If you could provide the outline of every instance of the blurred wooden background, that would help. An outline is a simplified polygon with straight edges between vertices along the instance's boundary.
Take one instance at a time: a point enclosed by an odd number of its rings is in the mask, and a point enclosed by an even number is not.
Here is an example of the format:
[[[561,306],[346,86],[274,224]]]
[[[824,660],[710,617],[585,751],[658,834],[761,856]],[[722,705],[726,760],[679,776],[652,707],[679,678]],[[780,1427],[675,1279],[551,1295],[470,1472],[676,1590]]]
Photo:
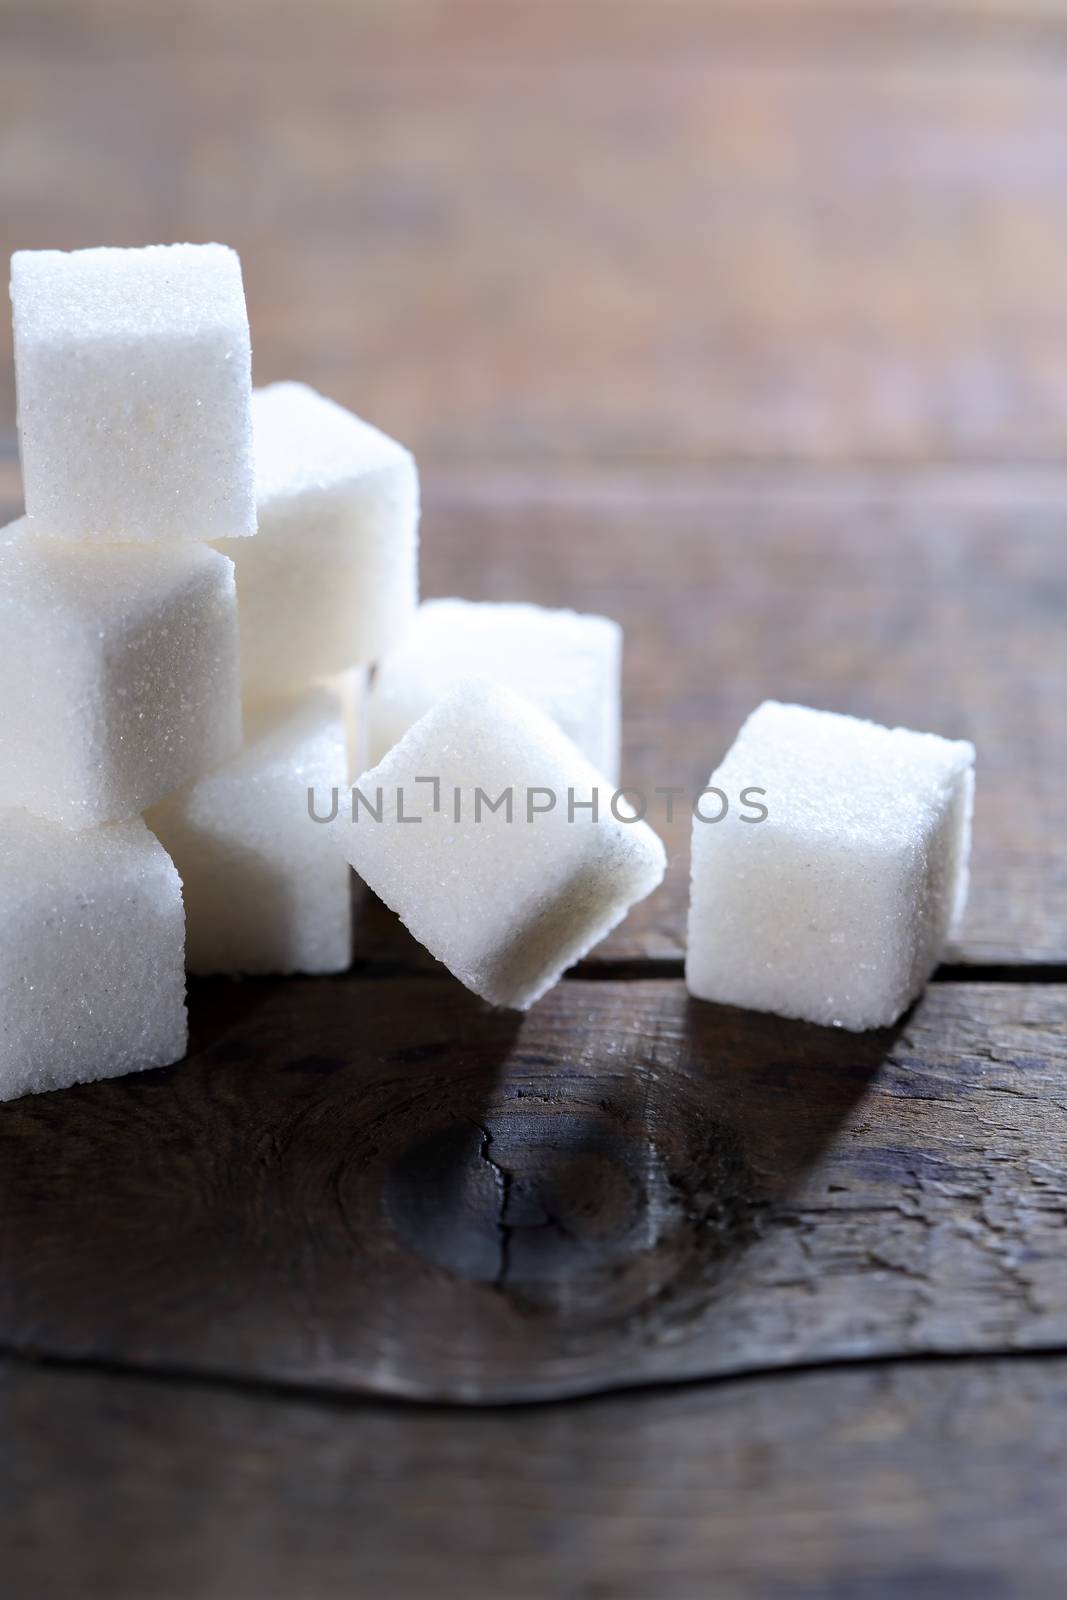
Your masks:
[[[1040,0],[852,0],[301,0],[188,0],[173,8],[125,0],[5,0],[0,7],[0,228],[5,248],[224,238],[244,257],[259,382],[298,374],[375,418],[435,462],[639,457],[667,461],[1002,461],[1059,464],[1067,432],[1067,95],[1067,8]],[[0,332],[0,427],[14,418],[7,321]]]
[[[242,252],[259,380],[304,377],[405,440],[425,472],[425,590],[603,608],[626,624],[626,778],[702,784],[747,710],[769,693],[976,739],[980,760],[972,904],[948,966],[900,1029],[858,1040],[686,1001],[681,981],[687,824],[663,829],[674,860],[669,885],[527,1019],[488,1016],[439,976],[389,917],[364,918],[351,980],[194,988],[195,1051],[183,1068],[0,1108],[0,1438],[0,1567],[14,1600],[377,1596],[608,1597],[1039,1597],[1058,1592],[1066,1566],[1067,1144],[1067,3],[1010,0],[185,0],[0,0],[0,239],[3,249],[221,238]],[[0,317],[0,503],[18,507],[9,326]],[[531,1410],[404,1409],[382,1395],[452,1400],[556,1399]],[[696,1388],[622,1396],[618,1387],[683,1380]]]

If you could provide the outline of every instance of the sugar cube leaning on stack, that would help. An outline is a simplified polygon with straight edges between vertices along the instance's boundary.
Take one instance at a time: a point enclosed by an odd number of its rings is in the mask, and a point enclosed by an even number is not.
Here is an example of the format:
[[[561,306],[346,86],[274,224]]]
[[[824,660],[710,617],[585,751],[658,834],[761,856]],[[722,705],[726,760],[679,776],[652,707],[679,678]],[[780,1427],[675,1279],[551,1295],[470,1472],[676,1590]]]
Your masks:
[[[526,1009],[661,882],[666,867],[661,841],[617,796],[620,751],[622,630],[612,619],[523,603],[473,602],[455,598],[425,601],[397,646],[378,664],[368,698],[368,748],[372,769],[357,779],[358,791],[384,797],[377,818],[357,806],[342,840],[356,870],[439,960],[474,992],[496,1004]]]
[[[662,843],[544,711],[490,679],[468,679],[456,685],[412,726],[376,767],[359,778],[352,822],[341,835],[353,866],[426,947],[467,987],[494,1004],[525,1010],[662,881],[667,863]]]
[[[235,752],[241,741],[237,612],[232,563],[204,541],[255,534],[249,331],[239,261],[220,245],[22,252],[11,262],[15,357],[26,516],[0,535],[0,862],[4,891],[0,960],[0,1098],[172,1062],[185,1049],[184,925],[179,874],[137,814]]]

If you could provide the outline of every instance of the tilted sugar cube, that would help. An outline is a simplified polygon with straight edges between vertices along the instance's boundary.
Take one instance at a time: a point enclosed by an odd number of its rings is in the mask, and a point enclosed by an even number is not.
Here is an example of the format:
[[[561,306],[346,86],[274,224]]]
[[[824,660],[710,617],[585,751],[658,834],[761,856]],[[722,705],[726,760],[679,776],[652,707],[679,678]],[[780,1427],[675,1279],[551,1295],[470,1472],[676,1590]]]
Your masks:
[[[73,832],[16,810],[0,811],[0,1100],[172,1063],[185,1054],[187,1034],[181,886],[173,864],[139,819],[103,828]]]
[[[246,702],[282,696],[355,665],[374,662],[390,648],[410,621],[417,599],[418,478],[413,457],[403,446],[303,384],[285,382],[254,392],[253,403],[259,532],[256,540],[225,547],[236,563],[242,639],[242,667]]]
[[[609,618],[521,603],[470,602],[456,598],[425,601],[397,648],[379,665],[370,698],[371,761],[379,761],[399,738],[452,685],[471,676],[486,676],[522,695],[552,717],[595,767],[614,783],[618,778],[620,751],[622,629]]]
[[[197,541],[250,535],[256,532],[251,426],[251,356],[248,320],[238,256],[222,245],[180,245],[130,249],[96,248],[66,253],[52,250],[16,252],[11,269],[18,418],[26,510],[36,533],[110,542]]]
[[[612,815],[613,788],[544,713],[507,689],[486,680],[470,680],[456,686],[407,732],[379,765],[360,777],[354,803],[357,820],[339,820],[339,837],[349,859],[366,883],[398,914],[413,934],[471,990],[496,1004],[525,1010],[662,881],[666,860],[660,839],[620,802]],[[599,801],[596,821],[587,807],[595,790]],[[362,794],[378,812],[368,811],[359,801]]]
[[[45,539],[31,534],[24,519],[0,531],[0,807],[18,807],[77,828],[129,818],[231,755],[240,746],[241,728],[236,600],[232,563],[208,546],[102,546]]]
[[[309,815],[308,788],[314,789],[315,815],[329,816],[332,790],[344,791],[347,771],[344,730],[339,702],[325,690],[316,690],[294,703],[248,713],[246,747],[233,759],[148,812],[146,820],[174,860],[183,881],[187,921],[187,965],[196,974],[326,973],[344,970],[351,962],[351,876],[329,826]]]
[[[793,705],[765,702],[750,716],[708,786],[722,793],[707,796],[694,818],[686,978],[694,996],[859,1031],[890,1024],[909,1006],[935,968],[966,900],[973,795],[974,745]]]

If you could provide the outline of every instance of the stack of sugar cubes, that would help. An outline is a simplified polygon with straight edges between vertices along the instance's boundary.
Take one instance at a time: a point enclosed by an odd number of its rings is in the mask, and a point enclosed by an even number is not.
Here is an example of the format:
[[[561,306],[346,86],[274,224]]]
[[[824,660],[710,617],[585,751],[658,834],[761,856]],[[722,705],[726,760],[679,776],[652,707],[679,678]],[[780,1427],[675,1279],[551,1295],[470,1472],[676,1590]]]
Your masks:
[[[369,735],[368,671],[388,658],[376,699],[376,738],[398,745],[398,770],[434,765],[445,784],[485,758],[479,775],[581,788],[612,787],[618,762],[620,634],[613,622],[525,606],[417,605],[418,480],[413,457],[400,444],[300,383],[252,391],[250,331],[238,256],[219,244],[16,253],[11,286],[25,515],[0,536],[0,1099],[176,1061],[186,1049],[185,975],[341,972],[351,961],[350,860],[467,983],[501,1004],[527,1005],[662,878],[663,847],[645,825],[561,829],[558,818],[514,853],[496,814],[459,849],[431,825],[414,855],[396,853],[387,827],[365,852],[313,818],[310,796],[344,792],[365,763]],[[496,919],[471,911],[492,886]]]
[[[525,1010],[663,880],[663,844],[618,789],[622,632],[610,619],[520,604],[418,599],[419,484],[412,454],[381,432],[298,382],[252,391],[250,334],[238,257],[222,245],[16,253],[11,286],[25,515],[0,533],[0,1099],[176,1061],[186,1049],[185,975],[343,972],[352,960],[350,865],[461,982],[491,1003]],[[772,703],[752,716],[711,785],[762,785],[775,825],[757,831],[736,815],[720,830],[695,809],[687,980],[696,996],[859,1029],[889,1023],[908,1005],[936,964],[965,897],[974,750],[968,745]]]
[[[350,872],[330,832],[309,822],[307,788],[346,784],[362,672],[406,626],[416,606],[418,486],[411,454],[337,406],[294,383],[252,393],[250,336],[239,258],[219,244],[17,253],[11,262],[16,374],[25,516],[0,534],[0,1098],[176,1061],[186,1050],[185,966],[196,973],[336,972],[351,963]]]

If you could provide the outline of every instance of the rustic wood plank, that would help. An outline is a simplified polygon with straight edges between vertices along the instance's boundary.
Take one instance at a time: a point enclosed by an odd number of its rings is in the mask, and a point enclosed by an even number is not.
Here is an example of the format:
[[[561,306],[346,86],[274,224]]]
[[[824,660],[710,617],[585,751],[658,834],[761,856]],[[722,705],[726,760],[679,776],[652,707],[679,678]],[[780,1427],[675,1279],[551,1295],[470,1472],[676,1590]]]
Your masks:
[[[891,474],[600,473],[587,469],[571,474],[429,474],[423,549],[425,591],[536,601],[607,612],[626,626],[624,779],[648,793],[673,863],[666,887],[636,911],[598,954],[603,958],[680,957],[684,949],[690,819],[682,802],[672,825],[653,789],[676,784],[698,792],[750,710],[765,697],[788,699],[975,740],[979,767],[971,902],[951,960],[976,963],[1064,962],[1067,953],[1067,562],[1062,554],[1067,482],[1001,475]],[[404,932],[379,916],[362,926],[361,954],[413,953]]]
[[[725,475],[534,478],[470,474],[430,492],[423,560],[427,593],[536,600],[607,612],[625,626],[625,780],[648,792],[671,783],[699,791],[749,711],[769,695],[975,740],[979,756],[973,895],[952,959],[968,962],[1051,962],[1067,958],[1067,741],[1063,730],[1067,667],[1067,567],[1062,540],[1067,494],[992,477],[976,483],[948,478]],[[682,955],[688,894],[689,816],[665,822],[664,801],[652,802],[673,863],[668,886],[630,917],[601,955]]]
[[[764,697],[783,698],[975,740],[979,769],[971,900],[949,961],[982,966],[1067,961],[1067,563],[1063,556],[1067,476],[1020,473],[704,473],[604,472],[586,466],[572,472],[428,471],[421,566],[425,593],[536,601],[606,612],[626,627],[624,780],[650,797],[650,820],[667,842],[672,864],[666,885],[596,951],[592,960],[680,959],[684,951],[690,819],[681,800],[671,823],[657,786],[699,791],[750,710]],[[383,969],[430,969],[433,964],[392,915],[372,901],[360,900],[356,960]],[[11,455],[0,466],[0,518],[18,511],[18,473]]]
[[[1062,457],[1067,396],[1067,176],[1061,159],[1067,116],[1059,75],[1066,32],[1053,7],[1001,8],[936,24],[927,7],[766,8],[644,4],[318,4],[311,14],[257,4],[167,7],[32,0],[6,18],[0,81],[5,239],[13,247],[223,236],[243,252],[260,380],[304,375],[436,458],[590,454],[715,458]],[[0,426],[13,422],[9,331],[0,317]]]
[[[0,1368],[0,1534],[7,1592],[47,1600],[81,1596],[113,1600],[256,1600],[294,1595],[371,1600],[428,1594],[447,1600],[542,1600],[546,1595],[701,1600],[706,1596],[840,1600],[908,1595],[916,1600],[1044,1600],[1060,1592],[1067,1553],[1063,1514],[1067,1364],[1061,1359],[1021,1359],[816,1373],[556,1407],[467,1415],[374,1405],[339,1406],[96,1375]]]
[[[181,1067],[0,1106],[0,1347],[187,1370],[253,1375],[323,1387],[471,1401],[534,1399],[644,1382],[824,1361],[950,1350],[986,1352],[1067,1344],[1063,1113],[1067,1100],[1067,987],[935,984],[899,1030],[856,1036],[689,1001],[679,982],[566,982],[525,1018],[487,1011],[456,985],[427,978],[369,983],[348,979],[193,985],[194,1051]]]
[[[1049,1594],[1062,1577],[1063,1363],[1051,1358],[780,1377],[524,1415],[412,1415],[347,1398],[362,1390],[475,1400],[558,1396],[615,1384],[938,1351],[1064,1347],[1064,988],[937,984],[900,1030],[859,1040],[686,1002],[679,984],[570,982],[526,1020],[489,1015],[448,982],[400,980],[194,986],[195,1053],[181,1069],[0,1108],[0,1341],[21,1356],[0,1368],[0,1544],[7,1587],[35,1595],[347,1593],[566,1593]],[[1017,966],[1066,960],[1063,483],[1008,471],[788,474],[737,462],[1061,461],[1067,350],[1062,7],[940,0],[932,6],[649,0],[509,7],[478,0],[313,0],[298,10],[194,0],[179,13],[118,0],[14,0],[5,19],[0,176],[10,246],[225,236],[244,254],[260,379],[305,375],[409,440],[427,463],[426,589],[574,604],[616,613],[628,626],[628,778],[699,783],[753,702],[770,692],[975,737],[982,761],[972,906],[954,961]],[[266,1402],[213,1386],[26,1369],[37,1348],[66,1359],[290,1382],[345,1398]],[[671,885],[602,950],[601,960],[679,958],[686,827],[677,824]],[[379,907],[361,913],[362,970],[418,969],[422,957]],[[0,318],[0,428],[13,420],[9,334]],[[557,464],[463,472],[482,458]],[[18,494],[9,452],[0,462],[0,498]],[[590,458],[650,464],[606,474]]]

